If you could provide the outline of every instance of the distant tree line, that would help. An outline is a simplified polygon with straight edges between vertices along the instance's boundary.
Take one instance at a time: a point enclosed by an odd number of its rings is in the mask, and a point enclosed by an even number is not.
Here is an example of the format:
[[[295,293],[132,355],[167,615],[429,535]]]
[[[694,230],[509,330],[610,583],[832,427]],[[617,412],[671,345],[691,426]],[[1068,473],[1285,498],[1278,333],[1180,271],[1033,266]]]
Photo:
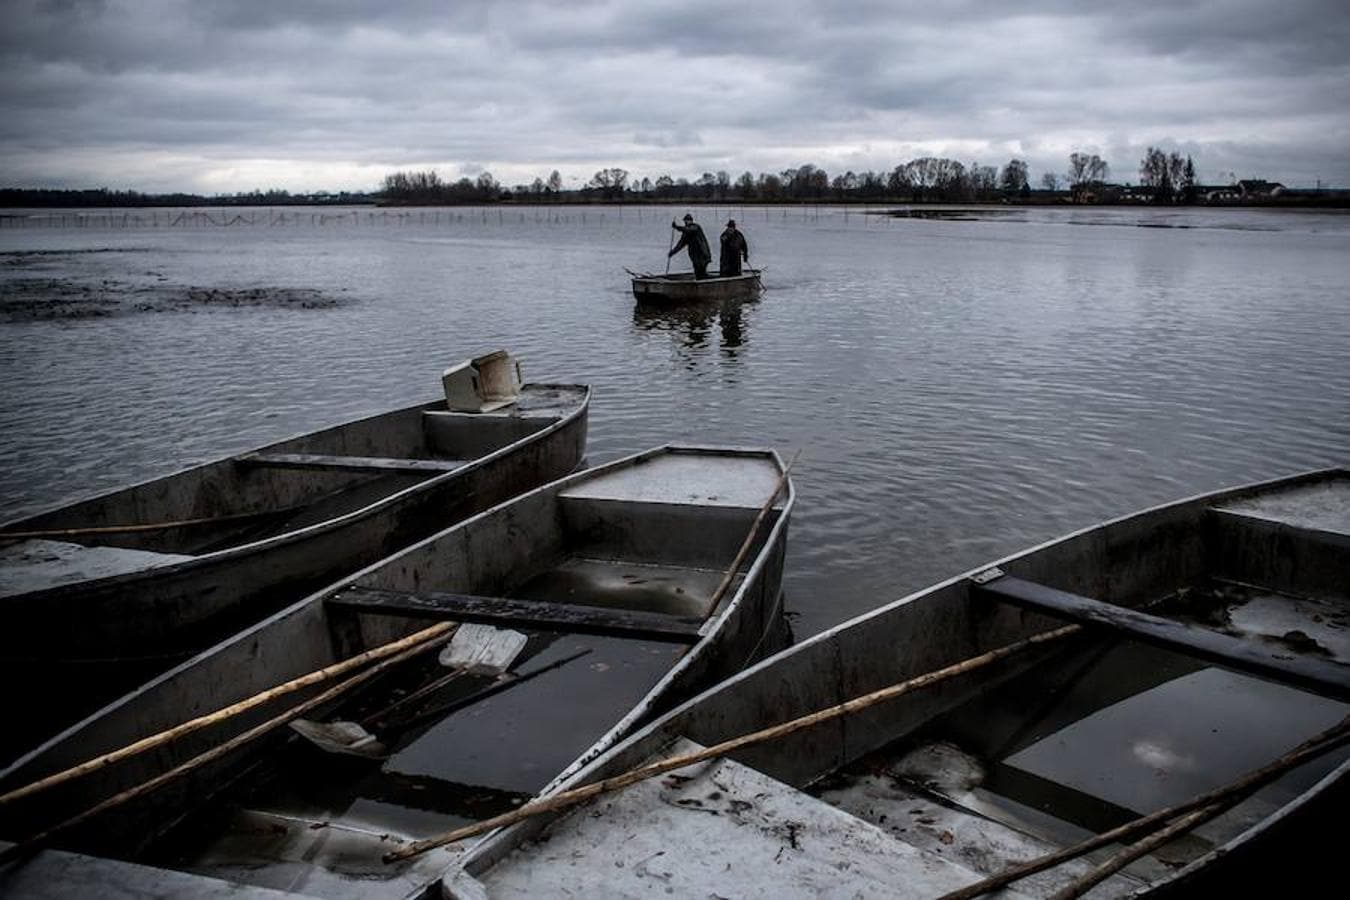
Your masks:
[[[309,205],[346,205],[375,202],[371,196],[363,192],[320,192],[304,194],[293,194],[284,190],[255,191],[208,197],[185,193],[152,194],[133,191],[116,191],[105,188],[72,190],[0,188],[0,207],[13,208],[143,207],[264,206]]]
[[[1199,185],[1192,159],[1150,147],[1140,165],[1139,186],[1109,183],[1110,165],[1096,154],[1075,151],[1069,155],[1066,173],[1045,173],[1033,189],[1027,161],[1013,157],[1002,168],[938,157],[921,157],[883,171],[847,171],[834,177],[811,163],[773,173],[704,172],[699,178],[635,177],[621,167],[600,168],[584,186],[564,191],[559,172],[507,188],[487,173],[450,184],[431,172],[399,173],[386,177],[380,201],[392,203],[578,202],[752,202],[756,203],[851,202],[950,202],[1197,203],[1222,193],[1223,202],[1271,202],[1277,199],[1298,200],[1297,192],[1285,192],[1279,199],[1269,192],[1226,192]],[[1318,192],[1319,199],[1345,202],[1345,192]],[[1268,184],[1264,182],[1236,182],[1232,184]]]
[[[601,168],[581,188],[565,189],[557,169],[526,184],[503,186],[488,172],[448,182],[434,171],[395,172],[385,177],[379,191],[297,194],[275,190],[206,197],[181,193],[153,195],[133,191],[0,189],[0,207],[272,205],[379,203],[393,205],[443,205],[509,202],[806,203],[952,202],[1105,203],[1296,203],[1346,206],[1350,193],[1342,190],[1294,191],[1263,181],[1240,181],[1230,174],[1228,185],[1199,185],[1193,159],[1150,146],[1139,164],[1139,185],[1109,183],[1110,165],[1095,153],[1071,152],[1065,173],[1046,172],[1033,189],[1028,162],[1014,157],[1000,168],[939,157],[920,157],[882,171],[849,171],[833,176],[811,163],[770,173],[705,172],[696,179],[664,175],[637,179],[622,167]]]

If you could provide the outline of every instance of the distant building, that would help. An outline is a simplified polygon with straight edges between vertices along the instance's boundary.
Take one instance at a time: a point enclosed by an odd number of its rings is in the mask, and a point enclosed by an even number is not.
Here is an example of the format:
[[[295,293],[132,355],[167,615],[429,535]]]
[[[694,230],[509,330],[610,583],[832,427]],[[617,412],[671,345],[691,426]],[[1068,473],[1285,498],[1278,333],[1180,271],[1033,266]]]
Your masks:
[[[1244,200],[1253,200],[1268,199],[1279,196],[1284,192],[1285,188],[1282,184],[1252,179],[1254,180],[1239,180],[1236,186]]]
[[[1242,194],[1237,185],[1210,186],[1204,185],[1196,185],[1197,196],[1209,203],[1228,203],[1239,202],[1242,198]]]

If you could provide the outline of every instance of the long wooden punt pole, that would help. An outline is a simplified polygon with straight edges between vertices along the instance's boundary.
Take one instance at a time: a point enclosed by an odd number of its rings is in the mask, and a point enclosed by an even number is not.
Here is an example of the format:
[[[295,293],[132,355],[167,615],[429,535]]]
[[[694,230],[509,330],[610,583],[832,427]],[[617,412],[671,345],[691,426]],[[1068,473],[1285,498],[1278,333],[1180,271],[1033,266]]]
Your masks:
[[[83,812],[0,852],[0,864],[28,856],[59,835],[103,812],[145,795],[174,780],[224,756],[370,680],[388,669],[439,645],[439,640],[432,638],[411,646],[315,696],[160,775],[150,780],[113,796]]]
[[[367,663],[382,659],[423,643],[441,638],[457,627],[455,623],[440,623],[409,636],[386,644],[291,680],[211,713],[193,719],[4,794],[0,798],[0,806],[16,801],[75,779],[172,741],[185,735],[233,717],[295,691],[336,678]]]
[[[125,534],[158,531],[212,524],[252,521],[269,517],[278,517],[303,510],[302,506],[220,516],[147,523],[19,531],[0,531],[0,540],[16,540]]]
[[[912,678],[778,725],[772,726],[693,752],[657,761],[622,774],[534,801],[507,813],[408,845],[383,857],[386,863],[404,860],[433,849],[543,814],[572,807],[595,797],[665,773],[783,737],[804,729],[857,712],[872,706],[976,670],[1039,645],[1059,640],[1081,632],[1083,626],[1069,625],[1052,631],[1040,633],[943,668]]]
[[[1015,881],[1056,866],[1107,845],[1124,841],[1149,832],[1178,817],[1187,817],[1199,809],[1210,815],[1218,813],[1229,800],[1234,802],[1316,757],[1350,742],[1350,715],[1336,725],[1314,736],[1279,758],[1231,782],[1179,804],[1165,808],[1089,838],[1072,846],[1014,866],[980,881],[941,896],[938,900],[969,900],[999,889]],[[1152,850],[1166,840],[1148,846],[1139,856]],[[1132,857],[1102,877],[1103,879],[1136,857]],[[1169,836],[1187,829],[1179,828],[1173,833],[1168,825]]]

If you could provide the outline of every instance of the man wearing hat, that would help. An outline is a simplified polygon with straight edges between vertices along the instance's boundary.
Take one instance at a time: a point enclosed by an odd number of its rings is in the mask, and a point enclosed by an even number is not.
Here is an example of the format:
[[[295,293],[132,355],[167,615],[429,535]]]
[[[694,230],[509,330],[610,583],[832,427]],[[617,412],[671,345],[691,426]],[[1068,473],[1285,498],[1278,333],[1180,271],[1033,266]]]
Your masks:
[[[669,251],[668,256],[673,256],[687,246],[690,259],[695,271],[696,279],[707,278],[707,267],[711,260],[711,252],[703,231],[699,225],[695,223],[692,214],[684,215],[684,225],[682,226],[673,221],[671,226],[682,234],[679,242]]]
[[[720,254],[720,275],[724,277],[737,275],[741,275],[741,263],[743,258],[748,264],[748,244],[743,234],[738,229],[734,219],[729,219],[725,229],[720,238],[721,245]]]

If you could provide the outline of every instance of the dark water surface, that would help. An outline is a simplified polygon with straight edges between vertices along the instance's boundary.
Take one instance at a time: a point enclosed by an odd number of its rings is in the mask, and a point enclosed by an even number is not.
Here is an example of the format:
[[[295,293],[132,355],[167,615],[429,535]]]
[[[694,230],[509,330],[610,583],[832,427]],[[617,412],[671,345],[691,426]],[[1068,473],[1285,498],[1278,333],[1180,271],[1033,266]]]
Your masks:
[[[728,213],[741,223],[768,288],[762,300],[732,308],[638,309],[623,268],[663,271],[672,209],[590,209],[414,210],[401,216],[364,209],[344,218],[329,210],[260,212],[227,228],[160,213],[61,215],[0,228],[0,500],[4,519],[436,394],[442,368],[465,357],[503,346],[522,358],[528,380],[589,382],[594,388],[589,460],[597,463],[668,441],[765,445],[800,455],[786,586],[799,637],[982,562],[1103,519],[1200,491],[1350,461],[1350,216],[1269,211],[1031,210],[948,218],[862,216],[857,209],[702,208],[695,213],[714,240]]]

